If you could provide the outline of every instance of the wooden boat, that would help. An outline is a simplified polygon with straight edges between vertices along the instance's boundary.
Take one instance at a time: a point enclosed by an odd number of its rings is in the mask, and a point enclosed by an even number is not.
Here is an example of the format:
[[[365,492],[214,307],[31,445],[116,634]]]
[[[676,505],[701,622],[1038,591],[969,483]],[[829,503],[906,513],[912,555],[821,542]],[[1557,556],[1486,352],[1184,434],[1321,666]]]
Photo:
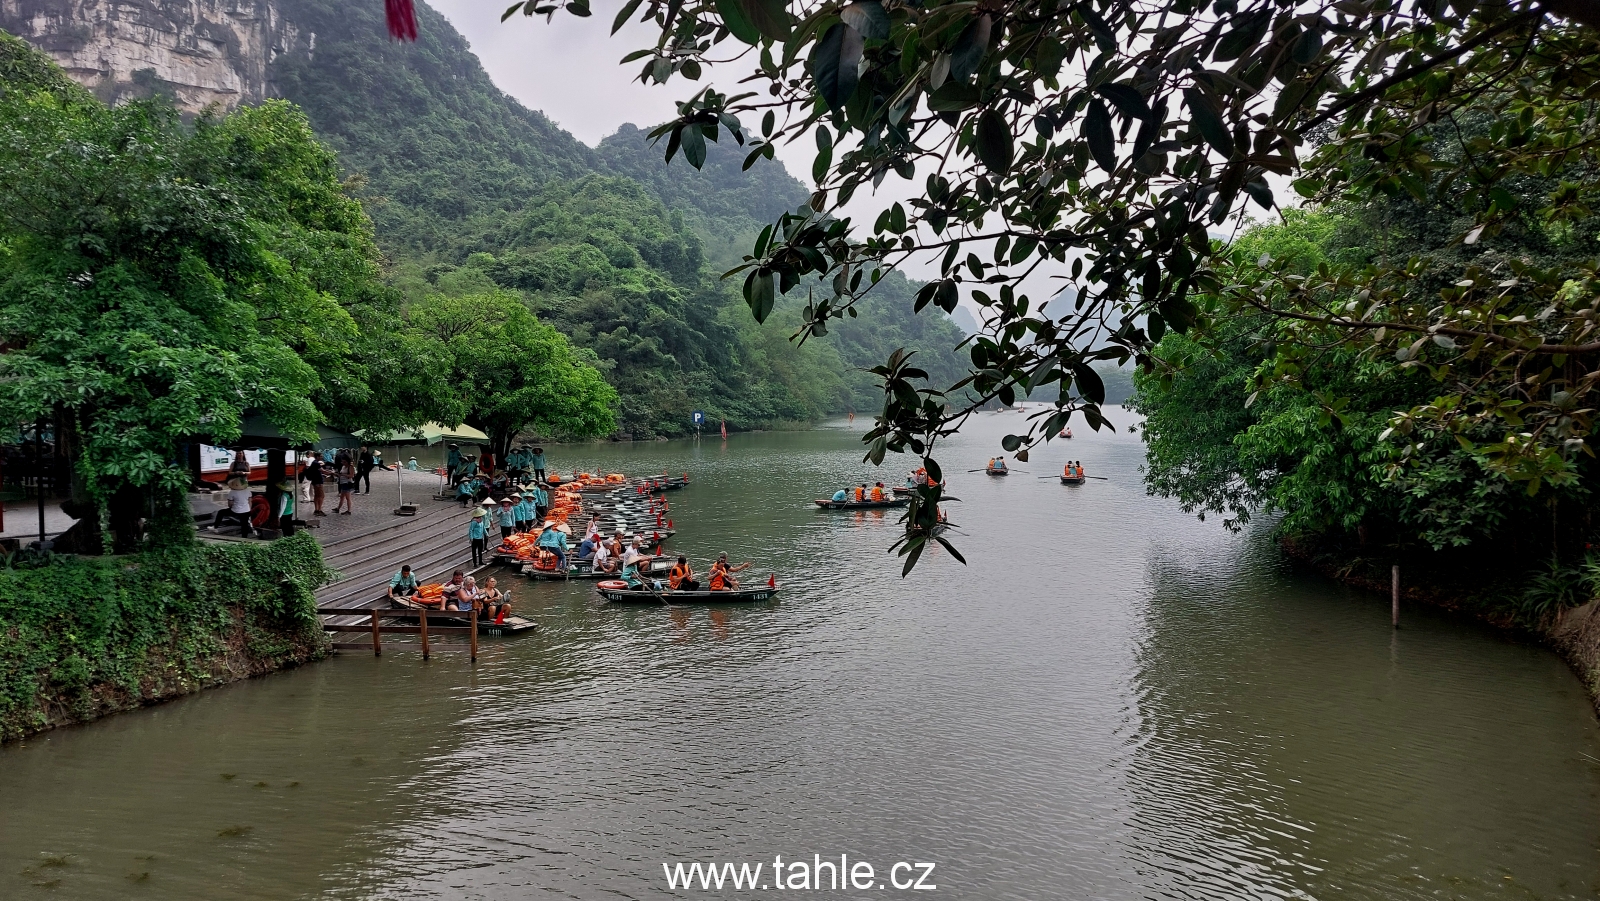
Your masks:
[[[819,509],[830,510],[871,509],[893,508],[908,505],[910,497],[901,496],[878,501],[872,500],[858,502],[854,501],[834,501],[830,499],[818,499],[813,501]]]
[[[566,573],[556,570],[545,570],[537,568],[530,563],[524,565],[521,571],[523,575],[538,580],[556,581],[577,580],[590,580],[614,577],[617,573],[609,573],[595,570],[590,561],[575,561]],[[646,574],[655,575],[668,573],[675,562],[675,557],[662,555],[653,557],[645,563],[644,570]]]
[[[1068,485],[1080,485],[1086,483],[1086,477],[1081,476],[1073,477],[1062,475],[1060,478],[1060,483]]]
[[[704,589],[695,591],[660,591],[630,589],[623,580],[606,580],[597,584],[597,592],[603,599],[614,602],[654,604],[672,604],[694,603],[705,604],[740,603],[767,601],[777,596],[780,589],[762,584],[733,591],[712,591]]]
[[[536,630],[537,624],[532,621],[512,614],[502,623],[495,623],[485,617],[480,617],[477,624],[479,634],[495,637],[512,635]],[[440,611],[429,606],[428,621],[443,626],[461,627],[470,624],[470,617],[462,615],[459,611]],[[385,597],[392,607],[414,611],[422,609],[423,605],[410,601],[397,602]],[[414,622],[413,618],[407,617],[406,622]],[[355,613],[365,612],[358,609],[350,612]]]
[[[985,468],[985,472],[990,476],[1009,476],[1009,470],[1003,469]]]

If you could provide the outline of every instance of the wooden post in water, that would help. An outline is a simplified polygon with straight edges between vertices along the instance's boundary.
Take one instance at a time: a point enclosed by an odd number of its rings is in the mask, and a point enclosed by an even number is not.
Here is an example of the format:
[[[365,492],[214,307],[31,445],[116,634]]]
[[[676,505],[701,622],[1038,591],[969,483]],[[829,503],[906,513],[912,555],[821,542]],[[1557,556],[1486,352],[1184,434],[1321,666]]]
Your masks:
[[[1391,615],[1392,621],[1392,628],[1398,629],[1400,606],[1400,568],[1397,564],[1392,566],[1392,577],[1391,581],[1392,597]]]
[[[478,646],[478,613],[475,605],[470,613],[469,620],[470,652],[470,660],[475,663]]]
[[[379,611],[376,607],[371,609],[371,627],[373,651],[375,656],[381,656],[381,644],[379,624]]]
[[[424,660],[429,659],[429,645],[427,623],[427,606],[420,606],[420,635],[422,656]]]

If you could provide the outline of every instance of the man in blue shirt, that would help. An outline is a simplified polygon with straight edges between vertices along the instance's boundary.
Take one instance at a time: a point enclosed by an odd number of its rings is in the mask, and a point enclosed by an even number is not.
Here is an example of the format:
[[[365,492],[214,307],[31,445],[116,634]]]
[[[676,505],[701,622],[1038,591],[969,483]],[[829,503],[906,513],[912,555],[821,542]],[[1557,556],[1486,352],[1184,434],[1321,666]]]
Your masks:
[[[536,479],[541,482],[546,481],[546,465],[543,448],[541,447],[534,447],[528,460],[528,466],[533,472]]]
[[[449,451],[447,457],[447,476],[450,484],[455,484],[461,471],[462,456],[457,445],[453,443],[449,445]]]
[[[512,499],[508,497],[501,500],[497,514],[497,518],[501,533],[502,542],[508,540],[515,531],[516,523],[516,515]]]
[[[846,502],[848,499],[848,494],[846,489],[841,489],[836,491],[832,498],[833,502]]]
[[[535,522],[541,521],[549,510],[549,500],[547,492],[540,486],[536,486],[533,490],[533,502],[535,514],[534,519]]]
[[[420,586],[411,569],[410,565],[403,565],[390,581],[388,595],[391,600],[404,602],[409,600],[420,591]]]
[[[471,545],[472,562],[476,566],[483,566],[486,547],[486,541],[488,533],[488,517],[484,508],[478,507],[473,513],[468,526],[468,535]]]

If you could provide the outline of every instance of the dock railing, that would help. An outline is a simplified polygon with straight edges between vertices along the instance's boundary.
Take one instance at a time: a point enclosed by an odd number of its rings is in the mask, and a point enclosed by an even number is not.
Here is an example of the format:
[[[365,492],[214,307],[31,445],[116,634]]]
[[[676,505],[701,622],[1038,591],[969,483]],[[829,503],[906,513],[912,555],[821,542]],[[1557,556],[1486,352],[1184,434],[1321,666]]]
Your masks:
[[[370,633],[370,642],[334,642],[333,647],[338,650],[364,650],[370,647],[375,656],[382,656],[382,634],[414,634],[420,636],[420,650],[425,661],[431,655],[430,634],[468,634],[470,659],[475,663],[478,649],[478,611],[431,611],[425,607],[413,608],[317,608],[317,614],[327,616],[369,616],[369,623],[322,624],[326,631]],[[463,618],[468,619],[468,625],[429,625],[430,614],[435,620],[446,619],[458,622]],[[382,623],[384,619],[418,620],[418,625]]]

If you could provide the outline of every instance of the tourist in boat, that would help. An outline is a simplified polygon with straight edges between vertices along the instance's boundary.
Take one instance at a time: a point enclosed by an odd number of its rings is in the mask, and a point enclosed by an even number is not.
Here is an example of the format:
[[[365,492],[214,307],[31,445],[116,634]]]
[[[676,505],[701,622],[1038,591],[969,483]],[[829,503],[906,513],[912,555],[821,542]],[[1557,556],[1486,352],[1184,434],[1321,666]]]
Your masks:
[[[1081,461],[1074,461],[1074,467],[1078,478],[1082,479],[1086,479],[1086,477]]]
[[[929,476],[925,467],[920,467],[914,472],[915,487],[922,487],[928,485],[929,481]]]
[[[503,592],[497,588],[497,578],[490,577],[485,584],[482,594],[481,604],[483,614],[492,622],[498,622],[511,615],[510,591]]]
[[[515,532],[517,524],[515,507],[512,498],[506,497],[501,500],[497,514],[497,519],[500,529],[502,543],[510,539]]]
[[[409,564],[402,566],[398,572],[392,577],[389,584],[388,597],[393,601],[404,603],[409,601],[420,592],[420,584],[413,574],[411,567]]]
[[[295,489],[295,482],[287,479],[278,484],[279,494],[275,517],[279,525],[280,535],[285,538],[294,535]]]
[[[455,485],[461,478],[463,459],[457,444],[450,443],[447,458],[447,477],[450,485]]]
[[[455,594],[453,605],[447,604],[446,609],[452,609],[465,613],[471,612],[482,603],[483,596],[473,576],[466,576]]]
[[[591,534],[585,537],[578,546],[574,560],[583,561],[592,561],[601,543],[599,536]]]
[[[832,497],[832,501],[842,503],[848,501],[849,494],[847,489],[841,489],[836,491]]]
[[[532,448],[531,455],[528,462],[528,466],[533,472],[536,479],[541,482],[546,481],[546,465],[543,447],[536,446]]]
[[[463,570],[457,569],[452,574],[451,579],[441,586],[441,599],[440,604],[442,610],[453,604],[465,581],[465,574]]]
[[[611,546],[600,536],[596,536],[596,542],[593,555],[593,568],[596,572],[605,573],[615,573],[619,564],[619,557],[611,551]]]
[[[669,572],[668,583],[673,590],[690,591],[699,590],[700,583],[693,578],[694,574],[692,569],[684,556],[679,556],[675,564]]]
[[[865,502],[867,498],[867,487],[865,483],[861,483],[853,492],[853,500],[857,503]]]
[[[488,534],[488,518],[485,510],[480,507],[474,510],[468,524],[468,535],[471,547],[471,558],[474,566],[480,566],[484,564],[484,556],[486,549],[486,541]]]
[[[871,492],[871,500],[875,502],[880,502],[886,500],[886,491],[882,481],[876,483]]]
[[[313,456],[310,462],[302,469],[299,478],[310,484],[315,517],[325,517],[326,515],[322,509],[325,497],[324,484],[328,475],[321,457]]]
[[[1000,472],[1006,471],[1007,467],[1003,456],[994,458],[989,461],[988,467],[991,471]]]
[[[733,574],[740,572],[749,568],[753,564],[746,562],[733,567],[728,564],[727,554],[723,552],[712,565],[709,587],[711,591],[719,591],[724,590],[735,591],[739,590],[739,585]]]
[[[567,558],[568,547],[566,534],[556,529],[554,520],[546,520],[542,531],[537,540],[537,546],[556,555],[558,571],[566,571],[568,567]]]

